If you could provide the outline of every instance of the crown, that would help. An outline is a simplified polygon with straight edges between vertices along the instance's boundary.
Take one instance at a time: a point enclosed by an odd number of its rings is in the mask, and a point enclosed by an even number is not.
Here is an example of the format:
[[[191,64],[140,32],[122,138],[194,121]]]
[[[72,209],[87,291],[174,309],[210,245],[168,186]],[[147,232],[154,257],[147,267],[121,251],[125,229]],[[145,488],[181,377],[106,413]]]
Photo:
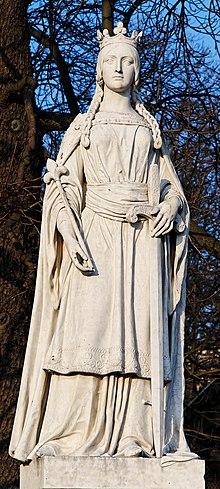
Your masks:
[[[97,31],[97,38],[99,42],[100,50],[104,48],[104,47],[108,45],[113,44],[120,42],[126,43],[131,45],[137,49],[138,43],[139,43],[143,33],[142,31],[138,33],[135,29],[132,33],[130,37],[126,36],[127,30],[123,25],[123,22],[118,22],[116,27],[114,28],[113,33],[114,31],[114,36],[110,36],[109,33],[108,29],[104,29],[102,34],[100,30]]]

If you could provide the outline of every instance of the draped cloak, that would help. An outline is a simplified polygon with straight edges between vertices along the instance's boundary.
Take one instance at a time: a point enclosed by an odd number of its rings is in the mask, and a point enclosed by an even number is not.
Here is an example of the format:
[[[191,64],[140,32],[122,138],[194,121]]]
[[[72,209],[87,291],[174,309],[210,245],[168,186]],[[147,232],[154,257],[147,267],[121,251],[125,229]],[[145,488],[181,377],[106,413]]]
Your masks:
[[[57,159],[57,166],[65,165],[67,173],[60,178],[77,224],[81,223],[81,232],[94,266],[94,273],[86,276],[73,266],[57,227],[58,216],[68,223],[68,217],[55,182],[51,182],[47,187],[44,200],[39,259],[35,295],[29,336],[17,408],[10,446],[10,455],[23,461],[33,458],[30,454],[38,442],[49,391],[51,374],[68,375],[79,373],[104,376],[111,374],[130,375],[145,379],[151,379],[149,272],[149,220],[141,220],[133,224],[126,222],[125,214],[134,204],[152,202],[153,179],[151,169],[157,160],[160,182],[160,201],[175,194],[180,198],[181,206],[172,232],[161,238],[163,303],[164,319],[164,382],[166,386],[165,429],[164,453],[188,451],[183,432],[183,396],[184,392],[183,357],[185,294],[187,242],[189,223],[189,211],[181,186],[165,146],[160,150],[154,150],[151,132],[143,119],[137,115],[103,113],[99,112],[93,121],[90,147],[86,149],[80,145],[81,125],[84,116],[80,114],[70,126],[63,140]]]

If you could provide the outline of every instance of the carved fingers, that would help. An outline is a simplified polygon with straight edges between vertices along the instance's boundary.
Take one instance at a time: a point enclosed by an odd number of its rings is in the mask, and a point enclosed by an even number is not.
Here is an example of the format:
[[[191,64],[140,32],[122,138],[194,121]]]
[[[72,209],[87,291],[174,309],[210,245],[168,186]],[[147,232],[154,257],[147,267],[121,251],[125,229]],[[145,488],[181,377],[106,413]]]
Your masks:
[[[73,234],[70,228],[67,223],[64,221],[60,223],[58,228],[64,240],[65,245],[70,257],[76,268],[83,272],[92,272],[93,270],[91,263],[88,258],[87,254],[83,251],[77,240],[73,235]]]
[[[79,244],[75,242],[74,247],[74,249],[70,250],[68,250],[70,253],[71,258],[74,264],[80,271],[85,272],[91,272],[92,270],[88,262],[88,258],[87,256],[81,248]]]
[[[168,202],[164,201],[164,202],[160,203],[158,207],[159,207],[159,211],[154,221],[154,223],[153,228],[151,233],[152,237],[159,237],[160,235],[164,235],[170,232],[173,228],[174,219],[176,214],[176,212],[172,209],[172,205]]]

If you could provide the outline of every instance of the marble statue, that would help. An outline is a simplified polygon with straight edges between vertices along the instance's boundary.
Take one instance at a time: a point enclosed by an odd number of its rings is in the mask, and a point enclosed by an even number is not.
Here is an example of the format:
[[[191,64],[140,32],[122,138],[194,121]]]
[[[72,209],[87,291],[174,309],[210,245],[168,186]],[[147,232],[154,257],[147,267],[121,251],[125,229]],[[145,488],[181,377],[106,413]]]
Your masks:
[[[37,281],[31,324],[17,409],[10,447],[10,455],[24,462],[38,457],[66,455],[132,457],[161,457],[170,453],[180,459],[189,452],[183,433],[183,343],[187,239],[189,223],[188,206],[155,118],[147,111],[138,92],[140,63],[137,47],[139,35],[135,30],[129,38],[122,23],[118,23],[111,38],[106,30],[98,34],[100,49],[97,65],[96,90],[88,111],[77,116],[66,132],[56,162],[48,159]]]

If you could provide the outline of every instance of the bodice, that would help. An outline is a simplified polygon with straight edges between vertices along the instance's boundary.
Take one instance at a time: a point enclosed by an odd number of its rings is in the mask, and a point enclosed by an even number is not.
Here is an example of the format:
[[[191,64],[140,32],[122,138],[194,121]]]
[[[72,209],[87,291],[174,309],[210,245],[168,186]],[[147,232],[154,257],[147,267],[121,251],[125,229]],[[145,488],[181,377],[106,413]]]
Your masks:
[[[147,124],[141,116],[137,115],[98,112],[93,120],[90,137],[90,147],[87,149],[82,148],[82,153],[84,164],[84,170],[87,182],[92,183],[117,182],[134,182],[147,183],[149,165],[154,153],[152,135],[150,130]]]

